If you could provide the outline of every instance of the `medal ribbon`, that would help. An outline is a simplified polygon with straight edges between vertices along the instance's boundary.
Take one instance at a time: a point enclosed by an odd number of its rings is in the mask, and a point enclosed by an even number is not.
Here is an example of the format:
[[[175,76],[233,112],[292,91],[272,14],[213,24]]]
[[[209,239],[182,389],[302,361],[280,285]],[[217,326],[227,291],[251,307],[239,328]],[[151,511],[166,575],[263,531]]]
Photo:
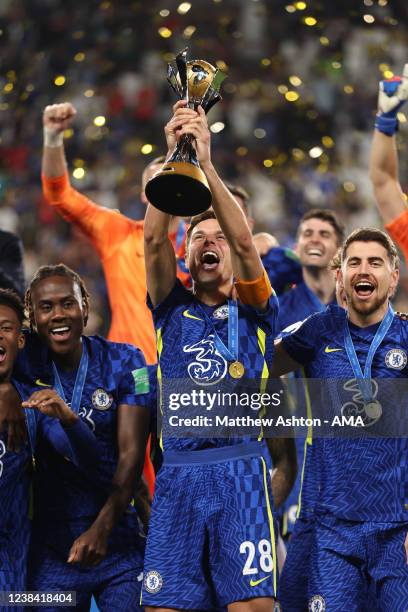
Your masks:
[[[86,345],[83,341],[82,346],[82,355],[77,373],[71,400],[71,408],[74,413],[78,414],[80,407],[84,385],[86,379],[89,359]],[[67,403],[63,388],[57,368],[54,362],[52,362],[52,366],[54,375],[54,385],[61,398]]]
[[[31,409],[25,409],[25,418],[28,435],[29,442],[33,463],[34,465],[35,448],[36,434],[37,422],[36,418],[35,411]]]
[[[218,334],[210,318],[201,306],[197,304],[198,308],[208,324],[211,328],[214,334],[216,347],[218,351],[226,360],[231,362],[238,361],[238,307],[236,301],[229,299],[228,302],[228,348],[224,343]]]
[[[371,343],[364,367],[364,372],[362,371],[351,336],[347,316],[345,316],[344,331],[344,342],[347,355],[357,381],[365,403],[372,401],[371,378],[371,371],[373,359],[378,348],[388,331],[393,321],[394,316],[394,312],[389,304],[387,312],[380,325]]]

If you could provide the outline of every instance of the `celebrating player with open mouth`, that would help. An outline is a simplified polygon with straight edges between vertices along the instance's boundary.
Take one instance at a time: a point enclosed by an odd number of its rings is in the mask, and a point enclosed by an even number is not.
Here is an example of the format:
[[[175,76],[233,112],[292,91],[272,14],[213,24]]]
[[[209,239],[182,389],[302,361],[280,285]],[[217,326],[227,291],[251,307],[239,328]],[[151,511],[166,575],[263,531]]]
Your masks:
[[[371,589],[382,611],[406,612],[408,585],[407,553],[408,549],[408,500],[405,474],[408,455],[407,438],[369,437],[362,432],[361,437],[348,439],[341,437],[314,439],[319,447],[319,464],[322,473],[315,514],[315,546],[311,558],[309,585],[309,609],[359,611],[364,608],[366,594]],[[325,311],[311,316],[295,331],[282,339],[276,348],[272,370],[275,377],[304,365],[307,376],[335,383],[335,379],[347,379],[342,391],[352,391],[348,403],[357,402],[356,406],[368,421],[377,421],[383,415],[395,419],[395,408],[406,399],[397,393],[400,388],[395,383],[395,397],[391,396],[386,380],[372,383],[372,379],[402,379],[407,377],[408,321],[394,314],[389,302],[397,287],[399,275],[398,255],[394,244],[387,234],[375,228],[362,228],[349,235],[342,247],[339,280],[346,297],[347,309],[332,305]],[[355,400],[355,387],[360,390]],[[342,407],[339,403],[338,410],[340,415]]]
[[[78,609],[89,609],[92,594],[103,611],[137,609],[143,566],[144,536],[137,510],[131,502],[136,481],[141,475],[150,416],[148,408],[150,401],[148,373],[143,355],[138,349],[130,345],[109,342],[100,337],[83,335],[89,312],[89,298],[82,280],[75,272],[61,264],[54,266],[42,266],[34,277],[26,294],[26,306],[34,333],[28,334],[25,351],[19,364],[21,369],[46,389],[54,387],[86,425],[94,432],[100,454],[97,473],[81,473],[62,458],[45,442],[38,445],[38,459],[34,482],[34,515],[28,577],[28,589],[40,591],[76,591]]]
[[[179,438],[167,437],[163,440],[164,464],[158,475],[146,551],[142,604],[149,609],[210,609],[225,605],[230,610],[271,611],[277,581],[272,499],[269,489],[268,461],[263,455],[263,443],[234,438]],[[169,216],[149,206],[145,221],[145,254],[148,288],[158,340],[160,379],[192,379],[193,384],[204,385],[245,376],[260,381],[268,376],[268,363],[272,358],[277,305],[243,212],[217,175],[210,158],[210,136],[204,111],[184,108],[184,102],[177,102],[175,113],[165,130],[170,149],[176,137],[186,134],[194,135],[198,159],[209,183],[213,198],[213,210],[193,218],[188,232],[186,261],[194,282],[193,291],[188,291],[176,280],[176,259],[168,235]],[[274,457],[275,476],[272,482],[275,498],[286,497],[294,476],[282,477],[282,470],[288,467],[290,443],[279,440],[276,446],[281,452]],[[204,350],[208,368],[202,368],[198,362]],[[239,300],[233,298],[233,275],[237,280],[235,285]]]

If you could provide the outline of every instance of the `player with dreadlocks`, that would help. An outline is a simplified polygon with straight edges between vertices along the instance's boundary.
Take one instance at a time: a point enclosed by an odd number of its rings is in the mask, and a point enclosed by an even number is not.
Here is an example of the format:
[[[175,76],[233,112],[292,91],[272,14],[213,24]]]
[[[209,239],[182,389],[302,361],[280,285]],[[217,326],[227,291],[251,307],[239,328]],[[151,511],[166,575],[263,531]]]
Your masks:
[[[26,304],[31,330],[20,367],[26,374],[34,354],[37,365],[30,375],[47,389],[54,387],[86,425],[95,433],[100,453],[97,475],[90,478],[59,458],[46,441],[39,446],[39,459],[34,482],[34,516],[28,579],[29,589],[41,591],[77,591],[77,608],[88,609],[93,594],[101,610],[127,610],[139,599],[144,548],[144,534],[137,510],[131,503],[135,484],[141,474],[149,425],[149,377],[143,354],[134,346],[110,342],[100,337],[83,335],[89,312],[89,296],[81,278],[64,264],[41,267],[32,280],[26,294]]]

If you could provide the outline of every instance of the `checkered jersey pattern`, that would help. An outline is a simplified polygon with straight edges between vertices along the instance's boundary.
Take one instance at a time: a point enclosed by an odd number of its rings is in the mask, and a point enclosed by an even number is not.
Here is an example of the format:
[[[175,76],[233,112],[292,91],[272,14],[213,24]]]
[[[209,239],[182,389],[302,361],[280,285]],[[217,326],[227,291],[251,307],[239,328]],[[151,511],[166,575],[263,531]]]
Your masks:
[[[408,479],[408,442],[406,438],[396,439],[385,437],[366,437],[355,439],[338,438],[314,440],[320,447],[319,456],[322,474],[317,511],[330,512],[341,518],[358,521],[408,521],[408,488],[405,483]],[[346,313],[340,308],[331,305],[324,312],[313,315],[306,320],[299,329],[282,339],[284,349],[297,361],[305,366],[306,375],[310,378],[324,379],[331,401],[340,415],[342,405],[336,405],[337,397],[346,397],[351,402],[355,402],[355,378],[344,347],[344,324]],[[401,356],[406,356],[408,349],[408,322],[395,315],[391,327],[375,354],[372,366],[372,377],[380,382],[377,399],[385,406],[398,405],[401,401],[397,386],[393,396],[391,380],[407,379],[408,369]],[[349,324],[351,335],[360,364],[364,367],[369,348],[379,324],[363,328]],[[393,354],[399,354],[401,367],[395,367],[391,358]]]
[[[296,438],[298,470],[296,480],[288,498],[284,502],[282,510],[284,514],[283,527],[283,535],[293,532],[294,520],[298,512],[302,518],[309,518],[313,516],[314,507],[318,496],[320,470],[317,461],[317,452],[314,447],[313,432],[312,437],[307,441],[303,438]],[[279,298],[279,310],[278,325],[282,336],[286,336],[285,329],[304,320],[312,314],[324,311],[326,307],[302,280],[297,286],[286,293]],[[305,389],[302,393],[302,386],[298,383],[293,387],[294,397],[297,407],[301,412],[307,401],[307,394]],[[297,372],[293,375],[297,381],[302,377],[301,372]],[[313,404],[308,409],[313,413]]]
[[[145,368],[144,355],[136,348],[130,345],[109,342],[99,336],[89,337],[83,336],[83,341],[87,346],[89,357],[89,365],[78,416],[93,432],[97,442],[100,458],[97,474],[90,477],[71,462],[59,455],[48,440],[40,438],[37,447],[37,468],[35,478],[35,516],[40,517],[47,521],[58,516],[62,520],[76,519],[82,516],[95,516],[103,505],[110,490],[110,485],[118,461],[117,436],[117,409],[120,404],[139,405],[149,410],[155,399],[150,393],[137,393],[134,372]],[[40,389],[47,385],[53,386],[54,382],[50,359],[47,349],[34,334],[29,334],[26,339],[26,345],[18,361],[18,376],[27,379],[37,383]],[[71,399],[77,371],[59,372],[66,399],[69,405]]]
[[[224,380],[233,381],[228,372],[228,362],[218,351],[215,344],[214,329],[224,343],[228,347],[228,305],[209,307],[195,299],[194,295],[178,282],[163,303],[152,309],[156,329],[158,336],[159,375],[163,381],[169,378],[187,382],[190,390],[193,385],[204,387],[220,383]],[[273,352],[273,341],[276,329],[277,305],[277,297],[271,296],[267,311],[259,314],[255,308],[238,303],[238,338],[239,352],[238,359],[245,366],[245,378],[261,382],[262,378],[266,379],[268,375],[267,363],[271,363]],[[187,450],[232,444],[236,443],[237,439],[175,438],[167,437],[164,441],[164,450]],[[163,411],[167,410],[167,406],[162,406]]]

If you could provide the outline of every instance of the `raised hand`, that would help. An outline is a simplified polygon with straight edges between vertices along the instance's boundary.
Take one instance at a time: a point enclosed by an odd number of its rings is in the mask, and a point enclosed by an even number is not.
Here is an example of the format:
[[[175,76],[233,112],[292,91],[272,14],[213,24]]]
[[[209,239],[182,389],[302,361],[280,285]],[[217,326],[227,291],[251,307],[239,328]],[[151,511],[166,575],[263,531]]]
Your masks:
[[[183,125],[193,118],[198,116],[196,111],[186,106],[187,102],[184,100],[179,100],[173,107],[173,116],[166,125],[164,129],[165,133],[168,150],[169,154],[173,151],[180,137],[181,130]]]
[[[375,127],[380,131],[387,135],[391,136],[398,130],[398,124],[397,113],[408,98],[408,62],[404,67],[402,77],[395,76],[392,79],[380,81],[379,85],[378,106],[378,114],[377,112]]]
[[[179,137],[186,133],[192,135],[194,139],[193,144],[197,154],[197,158],[202,167],[211,162],[211,137],[205,112],[201,106],[198,106],[197,111],[194,116],[191,117],[188,122],[184,123],[179,133]]]
[[[66,102],[66,103],[55,104],[46,106],[43,113],[43,125],[49,130],[56,132],[62,132],[70,126],[76,114],[76,110],[71,103]]]

